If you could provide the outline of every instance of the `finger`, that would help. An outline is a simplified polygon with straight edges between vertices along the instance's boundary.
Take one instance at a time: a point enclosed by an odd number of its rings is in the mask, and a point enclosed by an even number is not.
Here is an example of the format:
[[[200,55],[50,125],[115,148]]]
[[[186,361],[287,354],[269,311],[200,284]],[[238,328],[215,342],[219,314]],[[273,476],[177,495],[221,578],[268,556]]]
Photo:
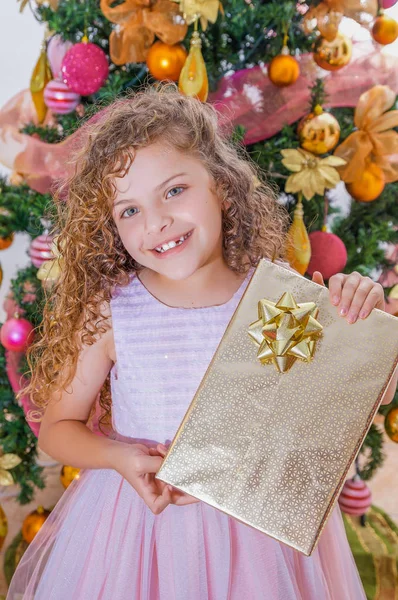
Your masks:
[[[171,491],[170,486],[166,485],[163,490],[162,494],[153,493],[149,492],[150,493],[145,494],[144,500],[153,513],[156,515],[160,514],[171,502]]]
[[[159,451],[155,448],[150,448],[149,451],[149,455],[152,456],[158,456],[160,455]]]
[[[363,305],[370,292],[374,286],[374,282],[370,278],[364,277],[361,280],[359,285],[356,290],[353,298],[351,304],[347,317],[347,321],[352,324],[356,322],[361,311],[362,311]]]
[[[342,290],[340,304],[340,315],[344,317],[347,315],[350,309],[352,301],[355,295],[357,289],[361,282],[362,277],[359,273],[354,272],[348,276],[345,281]]]
[[[175,494],[173,491],[172,496],[172,503],[176,505],[181,506],[200,502],[200,500],[194,497],[184,493],[180,494]]]
[[[134,468],[137,474],[142,475],[149,473],[156,473],[160,468],[164,458],[157,456],[147,456],[136,456],[134,462]]]
[[[368,294],[364,302],[359,315],[360,319],[365,319],[370,313],[374,308],[379,308],[384,311],[384,290],[380,284],[373,283],[373,285]]]
[[[318,271],[313,272],[312,281],[320,285],[325,286],[324,280],[322,274]]]
[[[160,455],[164,457],[167,453],[169,448],[162,444],[158,444],[156,448]]]
[[[328,284],[329,289],[329,293],[332,304],[336,306],[339,305],[341,298],[343,286],[347,276],[341,273],[338,273],[330,277]]]

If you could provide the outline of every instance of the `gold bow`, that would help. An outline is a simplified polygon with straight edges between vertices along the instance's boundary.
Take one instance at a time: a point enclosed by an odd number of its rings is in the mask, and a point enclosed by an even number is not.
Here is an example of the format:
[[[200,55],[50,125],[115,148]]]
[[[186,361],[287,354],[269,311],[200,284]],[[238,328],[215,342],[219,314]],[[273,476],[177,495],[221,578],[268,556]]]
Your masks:
[[[341,145],[336,148],[334,154],[346,160],[347,164],[340,172],[341,178],[348,183],[358,180],[369,162],[377,164],[383,171],[386,182],[398,181],[398,133],[392,129],[398,126],[398,110],[388,110],[394,105],[396,96],[394,91],[387,86],[377,85],[360,96],[355,112],[354,121],[357,128]]]
[[[175,2],[179,3],[181,11],[188,25],[193,23],[200,19],[202,30],[205,31],[209,21],[214,24],[217,19],[219,7],[222,11],[222,6],[220,0],[172,0]]]
[[[320,336],[323,329],[322,325],[316,320],[319,310],[314,302],[309,302],[297,304],[290,292],[285,292],[276,304],[266,299],[261,299],[258,304],[258,313],[259,319],[250,325],[248,332],[255,344],[259,346],[257,356],[262,364],[274,364],[280,373],[287,372],[297,359],[308,362],[314,357],[316,338]]]
[[[369,25],[373,20],[377,13],[378,9],[378,4],[377,0],[324,0],[316,6],[309,9],[304,17],[304,27],[306,32],[309,33],[317,26],[322,36],[329,41],[333,41],[337,35],[339,26],[343,16],[351,18],[363,26]]]
[[[183,20],[175,3],[170,0],[126,0],[121,4],[113,7],[114,0],[101,0],[100,5],[102,12],[107,19],[117,25],[110,35],[110,56],[113,63],[117,65],[132,63],[144,62],[150,47],[153,43],[156,35],[161,41],[169,45],[173,45],[183,40],[187,32],[187,23]]]
[[[295,174],[288,176],[285,186],[285,193],[294,193],[301,192],[308,201],[316,194],[323,195],[325,188],[333,188],[340,182],[340,176],[335,167],[344,165],[346,161],[335,156],[328,156],[324,158],[320,158],[305,150],[300,148],[296,149],[286,149],[281,151],[283,157],[282,164]]]
[[[0,485],[6,486],[15,484],[13,477],[8,471],[13,468],[17,466],[22,462],[20,457],[18,455],[10,453],[0,455]]]

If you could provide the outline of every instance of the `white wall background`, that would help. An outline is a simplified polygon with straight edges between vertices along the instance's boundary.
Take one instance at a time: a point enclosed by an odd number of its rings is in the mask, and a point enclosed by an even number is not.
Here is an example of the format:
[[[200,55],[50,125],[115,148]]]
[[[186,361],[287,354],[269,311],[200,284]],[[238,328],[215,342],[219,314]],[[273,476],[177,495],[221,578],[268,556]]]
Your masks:
[[[19,5],[16,0],[0,0],[0,107],[4,105],[9,99],[21,90],[28,87],[32,71],[39,55],[40,47],[44,33],[44,27],[35,20],[28,5],[22,14],[19,11]],[[29,236],[18,234],[9,250],[0,251],[0,263],[3,269],[4,277],[0,290],[0,322],[4,322],[5,316],[2,305],[9,288],[10,280],[18,269],[30,264],[27,254]],[[370,35],[354,25],[352,21],[347,21],[344,25],[344,33],[354,34],[356,38]],[[393,44],[383,50],[398,56],[398,40]],[[398,2],[388,13],[398,19]],[[8,173],[6,169],[0,165],[0,174]]]

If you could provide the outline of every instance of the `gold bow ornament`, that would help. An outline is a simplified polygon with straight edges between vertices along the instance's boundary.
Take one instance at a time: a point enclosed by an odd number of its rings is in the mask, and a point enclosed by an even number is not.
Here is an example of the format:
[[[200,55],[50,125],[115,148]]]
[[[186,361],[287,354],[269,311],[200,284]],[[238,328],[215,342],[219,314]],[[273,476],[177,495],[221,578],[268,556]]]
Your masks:
[[[314,355],[316,341],[322,333],[323,327],[316,319],[319,310],[315,302],[297,304],[291,292],[285,292],[276,304],[266,299],[261,299],[258,303],[258,313],[259,319],[249,326],[248,333],[255,344],[259,346],[257,357],[262,364],[274,364],[280,374],[289,371],[292,366],[297,359],[307,362],[311,361]]]
[[[218,10],[222,11],[222,6],[220,0],[174,0],[173,1],[179,3],[181,12],[188,25],[192,24],[199,20],[203,31],[207,30],[208,22],[215,23],[218,16]]]
[[[340,176],[335,167],[345,165],[346,161],[342,158],[331,155],[323,158],[322,159],[303,149],[300,148],[296,149],[287,149],[280,151],[283,156],[282,163],[286,168],[294,173],[288,177],[285,186],[285,193],[302,193],[308,201],[316,194],[323,195],[326,188],[330,189],[335,187],[340,182]]]
[[[334,156],[345,159],[347,165],[339,171],[341,178],[344,182],[349,183],[360,180],[362,174],[370,163],[375,164],[383,171],[385,183],[398,181],[398,133],[392,129],[398,126],[398,110],[388,110],[395,104],[396,94],[390,87],[382,85],[377,85],[361,95],[355,110],[354,121],[357,130],[350,134],[344,142],[335,149]]]
[[[112,32],[109,40],[111,61],[118,66],[128,63],[134,63],[145,62],[148,51],[155,39],[155,34],[164,44],[173,45],[185,39],[188,27],[186,22],[180,14],[178,6],[170,0],[126,0],[121,4],[113,6],[115,0],[101,0],[100,7],[105,17],[117,26]]]
[[[341,21],[344,16],[354,20],[364,27],[368,26],[373,22],[378,10],[378,4],[377,0],[325,0],[312,7],[307,11],[304,17],[304,29],[306,33],[311,33],[316,26],[320,33],[327,41],[331,42],[336,38]]]

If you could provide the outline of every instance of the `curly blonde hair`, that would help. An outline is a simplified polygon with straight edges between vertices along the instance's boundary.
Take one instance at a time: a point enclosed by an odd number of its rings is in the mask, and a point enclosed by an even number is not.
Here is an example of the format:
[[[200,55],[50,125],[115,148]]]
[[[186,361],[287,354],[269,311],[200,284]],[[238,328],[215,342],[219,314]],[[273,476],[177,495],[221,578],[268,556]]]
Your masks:
[[[20,395],[29,393],[34,404],[42,410],[31,414],[30,419],[38,421],[52,394],[66,388],[72,382],[82,344],[93,344],[110,326],[103,307],[110,302],[115,286],[127,286],[133,273],[141,268],[127,252],[122,243],[112,216],[112,205],[116,192],[115,180],[124,176],[131,165],[137,150],[159,141],[198,158],[211,175],[215,191],[228,207],[223,213],[223,250],[226,263],[235,273],[244,273],[263,257],[278,258],[283,252],[288,213],[276,202],[275,193],[242,147],[233,144],[223,131],[215,107],[181,95],[173,83],[149,88],[117,101],[97,115],[83,127],[81,137],[85,142],[72,158],[73,172],[55,196],[57,244],[62,256],[62,274],[47,300],[38,339],[29,349],[30,382]],[[109,423],[111,401],[109,375],[100,394],[101,424]]]

